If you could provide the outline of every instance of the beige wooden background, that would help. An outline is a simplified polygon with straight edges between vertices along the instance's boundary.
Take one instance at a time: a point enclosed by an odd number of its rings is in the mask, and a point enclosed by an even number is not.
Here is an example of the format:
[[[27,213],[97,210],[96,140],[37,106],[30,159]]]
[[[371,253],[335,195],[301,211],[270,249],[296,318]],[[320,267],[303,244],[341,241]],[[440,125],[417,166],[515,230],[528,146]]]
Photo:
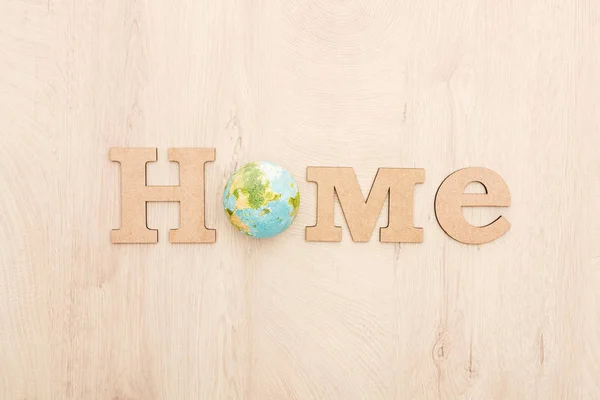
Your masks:
[[[519,399],[600,399],[600,3],[595,0],[287,0],[0,0],[0,399]],[[426,230],[423,244],[389,245],[373,240],[366,244],[353,243],[345,228],[343,243],[305,243],[303,227],[314,224],[316,187],[304,180],[307,165],[354,166],[366,193],[378,167],[423,167],[427,181],[416,189],[415,224]],[[169,245],[168,230],[179,223],[176,204],[151,204],[148,225],[160,229],[158,245],[110,245],[108,232],[119,225],[119,167],[107,161],[109,146],[158,147],[161,161],[148,167],[149,184],[177,184],[177,167],[164,161],[167,147],[216,147],[217,161],[207,166],[207,226],[218,229],[216,245]],[[288,167],[302,190],[301,211],[293,227],[276,239],[261,241],[245,238],[230,228],[219,202],[227,177],[242,163],[265,158]],[[448,238],[436,223],[432,202],[438,185],[451,172],[467,165],[494,168],[508,183],[514,205],[501,211],[514,225],[507,235],[490,244],[467,247]],[[474,223],[486,224],[500,210],[472,210],[464,213]]]

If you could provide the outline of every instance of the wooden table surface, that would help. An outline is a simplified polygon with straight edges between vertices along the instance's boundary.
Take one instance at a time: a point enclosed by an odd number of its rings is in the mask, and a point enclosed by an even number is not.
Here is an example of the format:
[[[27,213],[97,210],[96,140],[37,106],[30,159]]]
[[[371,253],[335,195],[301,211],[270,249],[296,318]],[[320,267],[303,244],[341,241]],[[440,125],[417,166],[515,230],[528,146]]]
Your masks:
[[[4,0],[0,2],[0,399],[255,399],[477,399],[600,399],[600,2],[593,0],[292,0]],[[338,205],[335,218],[344,229],[341,243],[309,243],[304,240],[305,227],[315,223],[316,185],[305,180],[307,166],[353,166],[365,195],[379,167],[425,168],[425,183],[415,188],[414,223],[425,230],[423,244],[380,244],[376,228],[369,243],[353,243]],[[119,165],[108,160],[109,147],[158,147],[159,162],[148,165],[148,185],[177,184],[178,166],[167,162],[168,147],[216,147],[216,161],[206,166],[206,225],[218,231],[214,245],[171,245],[167,233],[178,224],[177,203],[151,203],[148,208],[148,225],[159,230],[158,245],[112,245],[109,234],[120,222]],[[302,194],[301,210],[291,229],[271,240],[246,239],[229,225],[220,201],[227,178],[237,167],[252,160],[269,160],[285,166],[296,178]],[[438,186],[452,171],[469,166],[486,166],[501,175],[510,189],[513,205],[507,209],[465,209],[466,219],[484,226],[501,212],[512,224],[511,231],[492,243],[468,246],[450,239],[437,224],[433,203]],[[388,213],[382,212],[377,226],[386,226]]]

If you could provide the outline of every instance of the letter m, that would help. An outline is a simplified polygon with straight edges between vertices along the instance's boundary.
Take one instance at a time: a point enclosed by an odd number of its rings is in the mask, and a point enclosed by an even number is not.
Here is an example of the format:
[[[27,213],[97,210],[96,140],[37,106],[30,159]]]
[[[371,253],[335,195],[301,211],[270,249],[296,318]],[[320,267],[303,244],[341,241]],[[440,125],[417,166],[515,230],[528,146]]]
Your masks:
[[[415,184],[424,182],[424,169],[379,168],[368,197],[365,201],[354,170],[349,167],[307,167],[307,180],[318,184],[317,204],[317,224],[306,228],[306,241],[337,242],[342,238],[341,227],[334,225],[334,192],[339,200],[353,240],[357,242],[367,242],[371,236],[379,214],[389,193],[389,203],[388,226],[380,229],[380,242],[407,242],[418,243],[423,241],[423,234],[422,229],[413,227],[413,193]]]

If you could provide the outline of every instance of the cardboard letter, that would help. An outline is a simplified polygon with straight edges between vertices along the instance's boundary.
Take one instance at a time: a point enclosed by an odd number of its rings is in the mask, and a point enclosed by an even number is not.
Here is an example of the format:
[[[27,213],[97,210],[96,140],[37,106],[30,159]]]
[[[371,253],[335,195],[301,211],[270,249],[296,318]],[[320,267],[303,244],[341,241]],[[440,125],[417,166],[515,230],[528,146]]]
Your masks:
[[[370,238],[380,212],[386,198],[389,194],[388,226],[380,229],[380,242],[396,242],[419,243],[423,241],[423,229],[413,227],[413,189],[415,184],[424,182],[424,169],[379,168],[378,172],[366,201],[365,201],[353,168],[347,167],[307,167],[307,181],[317,182],[317,225],[306,228],[306,241],[335,242],[341,241],[341,227],[334,225],[334,196],[336,192],[352,237],[355,242],[367,242]]]
[[[489,169],[478,167],[472,167],[459,170],[448,176],[442,183],[437,192],[435,200],[435,209],[436,217],[441,228],[451,237],[460,242],[468,244],[480,244],[490,242],[501,236],[511,227],[507,219],[501,216],[486,226],[477,227],[470,224],[463,218],[462,207],[480,207],[484,206],[495,207],[509,207],[511,201],[508,187],[502,178],[495,172]],[[463,193],[470,182],[480,182],[484,187],[487,193]]]
[[[158,239],[157,231],[148,229],[146,220],[147,216],[146,207],[146,202],[180,202],[180,227],[170,231],[170,243],[214,243],[216,239],[216,231],[205,227],[204,208],[204,163],[215,160],[215,149],[201,148],[172,148],[168,150],[169,160],[180,164],[179,181],[179,186],[146,186],[146,163],[157,161],[157,148],[111,148],[109,154],[110,160],[121,163],[121,228],[112,232],[111,237],[112,243],[156,243]]]

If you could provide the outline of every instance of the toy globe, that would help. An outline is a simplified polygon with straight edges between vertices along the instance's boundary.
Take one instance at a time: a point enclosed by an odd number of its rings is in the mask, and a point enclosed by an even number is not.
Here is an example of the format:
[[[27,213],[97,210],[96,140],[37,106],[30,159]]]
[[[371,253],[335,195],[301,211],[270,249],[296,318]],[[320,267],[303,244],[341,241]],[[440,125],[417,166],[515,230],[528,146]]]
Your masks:
[[[255,238],[266,238],[274,236],[284,231],[292,224],[299,210],[300,196],[297,184],[289,172],[280,166],[266,161],[259,161],[246,164],[234,173],[230,178],[225,188],[223,196],[223,205],[227,216],[232,225],[245,234]]]

